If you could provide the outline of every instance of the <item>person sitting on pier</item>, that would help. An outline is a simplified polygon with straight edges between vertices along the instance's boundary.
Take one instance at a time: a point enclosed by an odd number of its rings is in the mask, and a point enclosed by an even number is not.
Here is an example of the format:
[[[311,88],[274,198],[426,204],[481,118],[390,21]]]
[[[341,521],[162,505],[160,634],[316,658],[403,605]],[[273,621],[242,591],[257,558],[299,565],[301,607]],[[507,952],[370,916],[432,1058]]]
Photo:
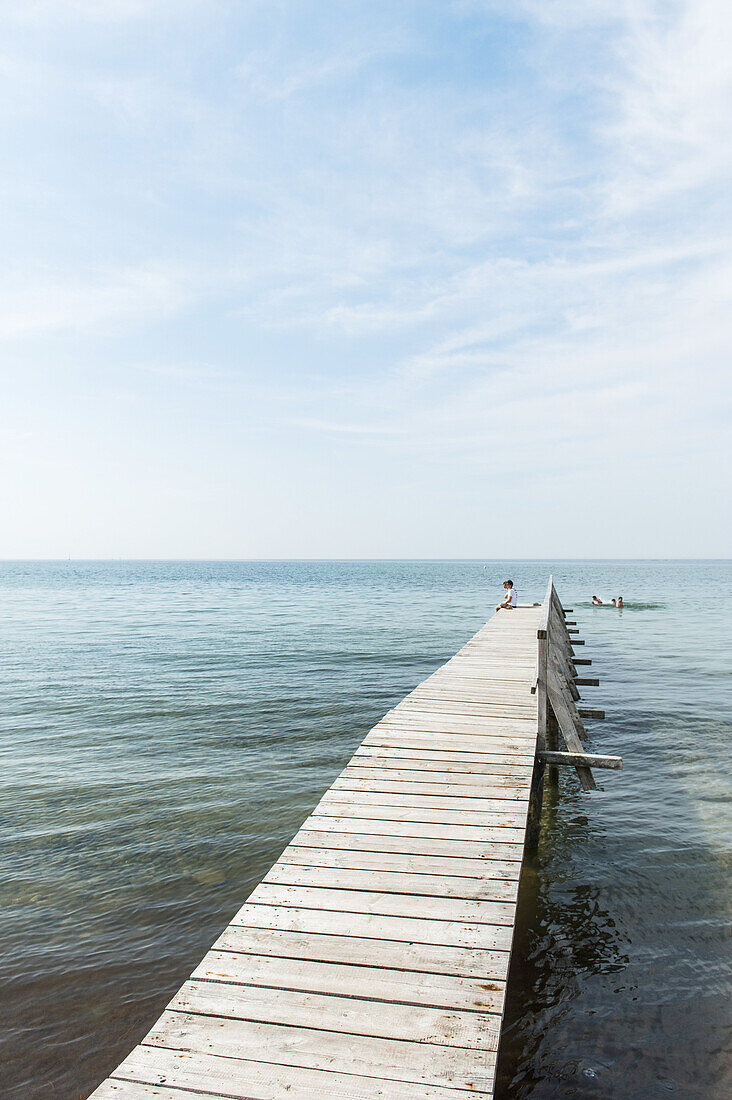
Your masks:
[[[506,598],[495,607],[496,612],[501,609],[515,609],[517,605],[517,593],[512,580],[507,580],[503,582],[503,586],[506,591]]]

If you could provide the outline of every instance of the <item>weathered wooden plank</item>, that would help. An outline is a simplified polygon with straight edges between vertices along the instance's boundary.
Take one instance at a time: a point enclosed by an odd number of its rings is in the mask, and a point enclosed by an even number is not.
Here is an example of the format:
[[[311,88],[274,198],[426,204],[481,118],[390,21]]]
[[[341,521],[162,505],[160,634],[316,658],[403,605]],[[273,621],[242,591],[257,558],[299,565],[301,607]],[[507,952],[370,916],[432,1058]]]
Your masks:
[[[495,879],[511,881],[512,898],[515,892],[519,871],[515,862],[503,860],[474,859],[467,856],[430,855],[422,853],[382,852],[356,849],[347,849],[302,847],[292,844],[287,847],[269,873],[285,873],[290,865],[302,867],[317,867],[352,870],[389,871],[439,877],[441,881],[448,883],[451,876],[462,878],[467,877],[479,880],[487,889]]]
[[[421,823],[451,826],[484,826],[490,828],[505,828],[522,829],[526,814],[527,801],[511,800],[512,811],[452,808],[446,809],[439,805],[431,805],[428,799],[415,800],[414,796],[400,797],[388,793],[358,798],[358,792],[334,792],[321,802],[314,812],[313,817],[326,819],[343,818],[362,820],[378,820],[382,822]],[[432,803],[439,803],[440,799],[432,799]]]
[[[441,730],[426,720],[402,720],[377,727],[367,735],[362,744],[362,748],[369,748],[384,740],[398,741],[406,738],[415,739],[422,742],[425,748],[440,751],[480,753],[489,756],[497,753],[522,757],[533,756],[535,736],[527,732],[507,731],[502,737],[494,731],[482,729],[478,726],[454,730]],[[409,744],[409,748],[420,747]]]
[[[390,774],[360,778],[350,774],[339,777],[325,797],[329,797],[333,791],[361,791],[367,793],[387,792],[411,794],[422,796],[438,796],[442,798],[456,798],[462,801],[469,799],[476,799],[486,803],[505,802],[526,797],[526,787],[521,788],[515,783],[510,787],[494,787],[487,781],[485,785],[453,781],[447,778],[443,781],[436,777],[432,779],[429,774],[411,778],[401,778],[405,773]],[[495,808],[502,809],[503,805],[495,807],[487,806],[479,807],[473,802],[471,808]]]
[[[321,909],[337,912],[344,916],[343,925],[347,925],[349,916],[357,912],[382,916],[413,917],[417,908],[421,919],[494,925],[513,925],[515,906],[511,903],[450,897],[422,896],[417,907],[413,894],[386,893],[375,888],[371,890],[281,885],[265,880],[257,886],[250,896],[249,903],[273,906],[288,906],[310,909]]]
[[[505,982],[490,983],[481,978],[443,975],[432,975],[427,983],[424,972],[382,967],[377,959],[368,965],[358,965],[224,951],[209,951],[192,975],[193,980],[207,981],[347,996],[396,1004],[412,1004],[470,1012],[501,1013]]]
[[[399,940],[446,946],[503,951],[509,952],[512,938],[512,927],[503,925],[397,916],[374,913],[348,912],[290,906],[278,906],[247,902],[234,917],[232,924],[305,932],[310,931],[343,935],[347,932],[359,937]],[[495,976],[505,978],[505,972]],[[421,904],[414,908],[421,912]]]
[[[379,871],[372,867],[367,869],[346,869],[341,866],[303,866],[295,864],[277,862],[262,882],[294,886],[311,886],[360,890],[377,890],[381,892],[496,901],[515,902],[517,894],[517,883],[511,880],[452,875],[446,871],[442,873],[436,869],[433,873],[396,871],[393,866]]]
[[[471,687],[463,690],[457,685],[452,688],[427,685],[406,696],[393,710],[403,710],[412,708],[418,703],[422,709],[430,709],[439,713],[455,711],[457,703],[459,713],[466,714],[493,715],[497,717],[512,717],[516,711],[517,718],[525,717],[521,709],[534,710],[533,701],[528,692],[518,685],[492,693],[485,698],[476,697],[477,689]]]
[[[511,715],[470,712],[465,708],[453,705],[452,709],[440,711],[415,702],[408,707],[397,708],[387,713],[378,725],[386,725],[392,722],[401,722],[406,719],[413,722],[421,720],[431,723],[446,733],[457,732],[470,732],[477,728],[483,733],[493,733],[501,737],[522,736],[530,736],[534,725],[534,717],[528,710],[524,713]]]
[[[417,700],[457,701],[480,706],[491,706],[506,703],[513,705],[531,704],[529,687],[532,677],[528,676],[520,681],[510,682],[504,679],[489,681],[485,679],[472,682],[461,681],[454,678],[444,678],[436,682],[429,680],[424,683],[407,695],[399,707],[405,707]]]
[[[409,760],[412,767],[423,766],[423,762],[444,762],[451,768],[461,766],[477,767],[480,773],[481,766],[492,767],[498,764],[507,776],[519,770],[523,773],[528,768],[533,768],[533,756],[528,752],[493,752],[491,746],[482,745],[478,750],[463,749],[451,743],[446,749],[434,746],[404,748],[398,745],[392,746],[381,746],[363,742],[353,757],[352,763],[365,756],[374,756],[400,759],[403,767],[404,760]]]
[[[455,658],[424,680],[423,684],[437,684],[454,680],[467,685],[481,684],[489,681],[495,683],[510,683],[519,685],[530,679],[534,668],[534,653],[524,658],[513,656],[501,660],[479,661],[469,658]]]
[[[454,822],[458,824],[476,816],[487,824],[499,823],[503,817],[507,823],[523,822],[528,799],[514,797],[511,792],[500,792],[493,798],[476,796],[461,798],[454,796],[445,797],[429,794],[415,794],[411,791],[400,790],[384,784],[385,789],[379,791],[332,788],[315,809],[313,815],[339,816],[338,806],[349,807],[348,816],[379,816],[374,810],[387,808],[420,812],[429,812],[429,818],[445,823]]]
[[[507,954],[503,951],[488,949],[470,949],[453,945],[429,944],[369,936],[361,937],[353,933],[323,932],[310,928],[305,931],[258,926],[229,925],[214,944],[214,950],[256,955],[264,953],[281,957],[368,966],[377,963],[383,967],[419,972],[425,975],[425,983],[429,984],[435,975],[478,977],[484,981],[505,981],[507,969]],[[322,920],[323,914],[314,914]]]
[[[359,816],[344,815],[336,817],[313,814],[304,824],[303,828],[335,833],[383,834],[393,838],[400,837],[415,837],[421,839],[453,840],[486,844],[493,842],[522,844],[524,837],[523,829],[514,827],[458,825],[416,821],[403,821],[392,819],[386,815],[380,820]]]
[[[220,1093],[210,1092],[204,1094],[200,1090],[192,1091],[188,1089],[169,1088],[164,1085],[150,1085],[131,1080],[110,1077],[99,1085],[91,1095],[88,1100],[200,1100],[202,1094],[209,1100],[229,1100]]]
[[[387,752],[373,753],[370,757],[360,752],[352,758],[347,767],[340,774],[337,781],[355,779],[366,781],[372,779],[384,779],[424,783],[445,783],[455,786],[477,786],[483,789],[495,786],[504,786],[519,789],[530,780],[530,769],[524,766],[521,770],[508,766],[506,762],[482,764],[472,761],[460,763],[456,760],[445,762],[430,760],[423,761],[413,752],[406,758],[395,758]]]
[[[145,1039],[145,1044],[230,1057],[260,1058],[265,1051],[268,1062],[317,1070],[325,1065],[336,1072],[356,1074],[363,1078],[370,1078],[378,1067],[386,1067],[394,1080],[477,1091],[492,1080],[495,1052],[409,1042],[343,1034],[304,1027],[293,1027],[243,1020],[231,1020],[174,1012],[166,1012]]]
[[[526,764],[516,763],[515,757],[500,754],[496,760],[486,756],[482,761],[478,759],[461,760],[456,756],[445,753],[423,756],[412,750],[381,750],[367,746],[355,753],[346,770],[350,774],[355,774],[363,769],[376,770],[381,774],[407,769],[413,774],[419,772],[424,775],[435,773],[449,776],[457,782],[470,781],[471,777],[486,776],[486,783],[491,785],[510,786],[530,781],[532,770],[529,756]]]
[[[162,1085],[166,1088],[188,1089],[190,1095],[226,1097],[236,1100],[275,1100],[285,1097],[319,1100],[324,1095],[337,1095],[355,1100],[370,1100],[374,1097],[415,1100],[438,1096],[455,1098],[456,1090],[396,1081],[392,1079],[364,1078],[323,1069],[313,1070],[300,1067],[279,1066],[268,1062],[217,1056],[200,1052],[172,1051],[152,1046],[139,1046],[121,1065],[115,1076],[149,1085]]]
[[[479,754],[484,755],[485,743],[476,738],[455,735],[456,741],[446,740],[433,731],[395,730],[368,737],[362,747],[376,749],[380,754],[383,749],[394,750],[412,749],[419,752],[420,756],[437,751],[444,753],[450,756],[471,759]],[[517,764],[524,766],[530,752],[532,760],[536,745],[532,742],[527,742],[513,750]]]
[[[511,800],[512,810],[482,810],[478,808],[445,808],[439,804],[442,800],[422,798],[416,801],[413,796],[402,796],[389,793],[359,796],[359,792],[334,792],[318,806],[313,816],[320,818],[376,819],[385,822],[398,822],[503,828],[522,829],[527,811],[527,800]]]
[[[412,722],[423,721],[430,723],[446,733],[470,732],[476,729],[485,734],[494,734],[502,738],[510,738],[516,736],[531,736],[535,723],[532,713],[520,715],[494,715],[483,713],[470,713],[463,708],[442,712],[414,703],[408,708],[396,708],[385,715],[376,728],[393,723],[399,723],[407,719]]]
[[[384,721],[367,734],[366,743],[371,743],[374,739],[395,733],[413,735],[436,735],[445,742],[446,747],[451,748],[459,747],[462,739],[473,738],[473,745],[486,752],[496,749],[504,753],[515,751],[526,754],[536,738],[530,723],[501,730],[485,725],[479,721],[468,722],[457,719],[446,721],[435,720],[431,715],[419,713],[399,715]]]
[[[424,714],[430,714],[441,718],[453,716],[478,718],[491,717],[502,719],[523,719],[530,721],[537,708],[533,697],[528,691],[526,700],[510,699],[492,702],[478,702],[456,697],[452,700],[447,693],[433,696],[428,693],[423,693],[394,708],[388,715],[391,716],[414,712]]]
[[[170,1010],[297,1026],[302,1025],[331,1031],[424,1043],[440,1043],[447,1046],[497,1050],[500,1021],[496,1016],[481,1012],[465,1012],[413,1005],[405,1012],[404,1005],[351,997],[259,987],[244,987],[237,984],[188,980],[169,1004]]]
[[[502,808],[502,806],[477,805],[477,800],[484,802],[501,802],[526,800],[529,782],[497,782],[498,777],[491,775],[475,775],[475,779],[485,778],[486,783],[451,782],[439,773],[432,782],[434,773],[428,770],[415,773],[422,779],[391,778],[396,769],[384,768],[379,778],[360,778],[357,769],[337,781],[324,797],[326,801],[335,793],[348,791],[365,795],[384,793],[415,796],[421,799],[443,799],[445,808],[458,808],[481,809]],[[467,778],[466,774],[456,773],[463,779]],[[459,799],[459,804],[451,800]]]
[[[309,828],[300,830],[291,844],[297,847],[330,847],[334,849],[362,850],[408,854],[444,855],[450,857],[461,855],[476,859],[496,859],[521,862],[524,842],[500,841],[494,838],[486,841],[476,841],[460,838],[447,838],[441,834],[439,838],[399,834],[394,836],[389,829],[381,832],[349,831],[337,832],[332,829],[324,830],[318,829],[316,824]]]

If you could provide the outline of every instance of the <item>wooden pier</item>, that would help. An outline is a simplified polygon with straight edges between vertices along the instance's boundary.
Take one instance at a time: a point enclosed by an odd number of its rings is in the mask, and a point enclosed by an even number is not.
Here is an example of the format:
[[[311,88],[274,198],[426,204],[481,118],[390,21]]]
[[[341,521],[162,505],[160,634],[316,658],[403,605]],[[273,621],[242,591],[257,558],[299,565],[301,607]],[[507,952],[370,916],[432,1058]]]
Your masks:
[[[140,1045],[92,1095],[94,1100],[192,1100],[199,1098],[386,1098],[391,1099],[492,1097],[524,848],[537,838],[545,763],[575,765],[584,790],[595,787],[589,764],[618,768],[619,758],[587,757],[583,750],[573,646],[565,615],[551,580],[543,604],[499,612],[465,646],[380,721]],[[556,728],[563,732],[567,752],[557,749]]]

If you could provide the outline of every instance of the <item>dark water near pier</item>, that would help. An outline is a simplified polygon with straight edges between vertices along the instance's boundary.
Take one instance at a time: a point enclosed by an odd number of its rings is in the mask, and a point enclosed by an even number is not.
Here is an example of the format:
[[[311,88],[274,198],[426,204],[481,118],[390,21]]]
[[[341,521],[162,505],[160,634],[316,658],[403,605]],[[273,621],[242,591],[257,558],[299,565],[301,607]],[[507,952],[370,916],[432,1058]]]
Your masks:
[[[721,562],[520,562],[214,563],[60,563],[0,563],[2,615],[0,694],[0,974],[2,1095],[10,1100],[83,1098],[143,1034],[381,714],[458,648],[488,618],[504,575],[513,575],[522,600],[541,599],[551,569],[564,603],[573,606],[601,685],[584,696],[608,711],[605,723],[590,723],[590,750],[624,755],[623,773],[598,773],[601,791],[583,796],[569,773],[547,799],[541,849],[526,867],[497,1095],[501,1097],[725,1098],[732,1094],[729,1054],[730,957],[725,938],[730,916],[732,565]],[[625,596],[623,612],[589,605],[593,593]]]

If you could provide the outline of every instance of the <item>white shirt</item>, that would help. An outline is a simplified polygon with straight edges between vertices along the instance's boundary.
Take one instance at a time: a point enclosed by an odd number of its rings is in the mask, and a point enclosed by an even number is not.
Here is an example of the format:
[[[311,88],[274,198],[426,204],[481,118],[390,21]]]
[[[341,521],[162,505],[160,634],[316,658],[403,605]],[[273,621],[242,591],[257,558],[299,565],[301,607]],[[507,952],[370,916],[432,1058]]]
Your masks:
[[[510,606],[515,607],[517,606],[517,592],[515,588],[510,588],[507,593],[508,599]]]

